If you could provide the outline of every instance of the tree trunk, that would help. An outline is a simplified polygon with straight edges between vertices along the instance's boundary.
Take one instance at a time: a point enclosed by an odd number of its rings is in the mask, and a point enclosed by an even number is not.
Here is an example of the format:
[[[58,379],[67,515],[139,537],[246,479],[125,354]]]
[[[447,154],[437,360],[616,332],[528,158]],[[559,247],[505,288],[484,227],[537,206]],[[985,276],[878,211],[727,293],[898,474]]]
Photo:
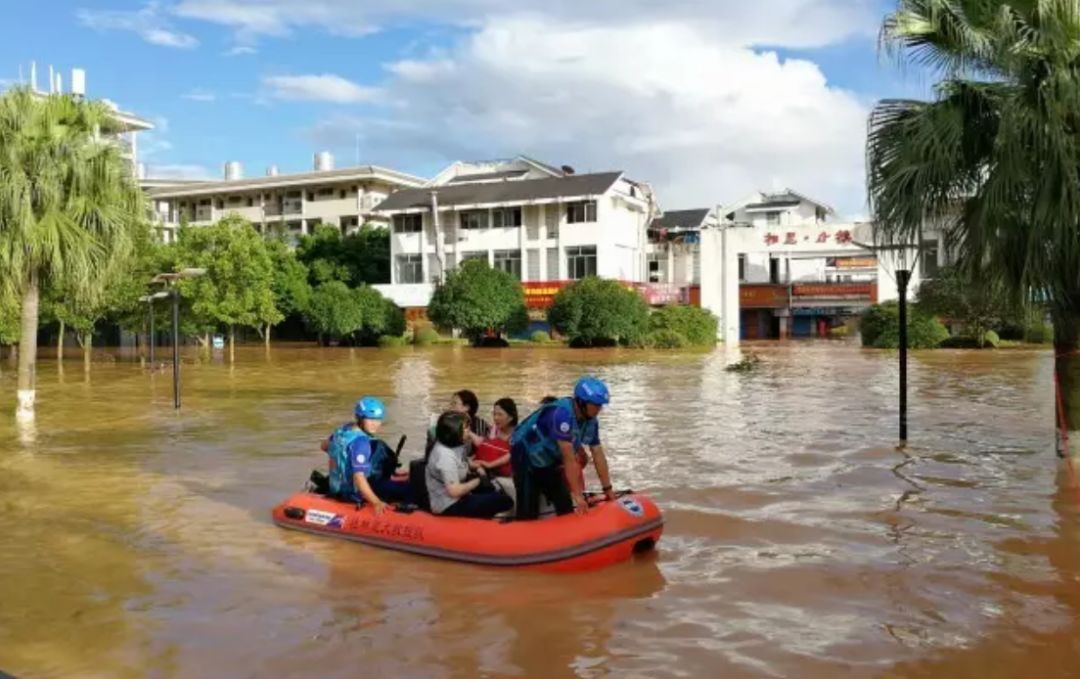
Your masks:
[[[64,321],[59,321],[59,333],[57,341],[57,358],[58,362],[63,362],[64,342],[64,336],[66,328]]]
[[[235,326],[230,324],[229,329],[229,359],[230,363],[233,363],[235,359]]]
[[[270,345],[270,339],[272,326],[268,323],[265,327],[264,338],[264,344],[268,349]]]
[[[31,420],[34,416],[34,403],[35,399],[37,339],[39,308],[39,285],[37,271],[31,273],[24,292],[21,307],[21,336],[18,355],[17,401],[17,418]]]
[[[1080,340],[1080,318],[1059,317],[1056,313],[1053,318],[1055,363],[1054,368],[1055,392],[1055,429],[1058,433],[1058,454],[1080,455]]]
[[[84,335],[81,341],[83,352],[84,371],[89,372],[90,370],[92,353],[92,332]]]

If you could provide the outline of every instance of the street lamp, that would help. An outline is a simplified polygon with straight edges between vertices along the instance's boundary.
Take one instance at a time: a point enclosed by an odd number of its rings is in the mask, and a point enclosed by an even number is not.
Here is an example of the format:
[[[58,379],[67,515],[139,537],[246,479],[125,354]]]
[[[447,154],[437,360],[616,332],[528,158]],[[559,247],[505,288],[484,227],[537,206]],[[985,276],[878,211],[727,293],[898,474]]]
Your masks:
[[[907,292],[913,269],[919,259],[921,243],[911,244],[894,244],[872,245],[854,241],[855,245],[872,252],[881,260],[880,253],[887,253],[893,262],[898,295],[899,349],[899,390],[898,399],[899,421],[899,447],[906,447],[908,436],[908,407],[907,368],[908,360]],[[913,261],[908,265],[908,255],[914,249]]]
[[[153,304],[154,300],[161,299],[168,297],[170,293],[162,291],[138,298],[140,302],[147,302],[150,322],[149,339],[149,359],[152,368],[155,362],[155,321]]]
[[[192,278],[204,275],[207,269],[199,268],[187,268],[177,272],[169,272],[157,274],[152,280],[153,283],[164,283],[168,287],[172,297],[173,365],[173,376],[174,408],[179,409],[181,403],[180,394],[179,343],[179,291],[175,284],[179,280],[185,278]]]

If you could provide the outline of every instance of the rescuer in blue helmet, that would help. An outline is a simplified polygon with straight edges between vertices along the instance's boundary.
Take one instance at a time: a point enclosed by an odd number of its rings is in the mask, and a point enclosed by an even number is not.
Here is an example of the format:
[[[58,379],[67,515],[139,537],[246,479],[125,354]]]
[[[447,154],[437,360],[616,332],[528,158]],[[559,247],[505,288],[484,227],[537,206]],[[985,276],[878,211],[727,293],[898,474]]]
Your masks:
[[[378,515],[385,510],[386,502],[405,501],[408,497],[408,483],[391,479],[394,470],[393,455],[388,445],[376,436],[386,415],[385,406],[381,400],[372,396],[364,396],[354,405],[354,421],[344,424],[332,433],[322,446],[329,456],[330,476],[329,483],[331,495],[343,500],[370,504]]]
[[[555,506],[557,514],[582,513],[587,509],[584,493],[581,459],[586,459],[580,452],[586,447],[590,450],[606,497],[611,501],[614,497],[605,454],[600,441],[597,416],[610,399],[608,389],[604,382],[593,376],[584,376],[576,382],[572,396],[553,400],[542,405],[519,424],[511,438],[511,461],[517,495],[517,517],[523,519],[536,519],[539,513],[539,497],[542,493]]]

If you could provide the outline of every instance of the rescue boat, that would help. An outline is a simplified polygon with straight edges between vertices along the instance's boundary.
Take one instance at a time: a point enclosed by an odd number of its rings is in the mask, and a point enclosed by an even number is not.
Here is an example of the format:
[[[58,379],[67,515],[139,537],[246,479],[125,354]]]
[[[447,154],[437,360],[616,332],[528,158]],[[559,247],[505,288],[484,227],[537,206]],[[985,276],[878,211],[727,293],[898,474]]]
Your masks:
[[[297,493],[273,509],[273,520],[279,527],[353,541],[372,546],[474,564],[561,572],[591,570],[627,560],[635,554],[653,549],[662,534],[663,518],[656,504],[646,495],[625,490],[613,502],[596,495],[589,498],[591,508],[583,515],[569,515],[533,521],[507,521],[439,516],[406,506],[390,506],[379,516],[369,507],[346,503],[312,492]]]

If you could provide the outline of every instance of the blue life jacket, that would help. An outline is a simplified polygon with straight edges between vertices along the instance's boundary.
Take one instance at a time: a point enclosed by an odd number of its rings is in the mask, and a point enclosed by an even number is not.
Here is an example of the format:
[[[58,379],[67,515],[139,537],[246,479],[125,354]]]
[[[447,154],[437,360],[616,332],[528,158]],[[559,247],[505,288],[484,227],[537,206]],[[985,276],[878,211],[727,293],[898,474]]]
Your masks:
[[[349,450],[353,442],[360,438],[369,439],[369,435],[350,423],[340,426],[331,436],[328,448],[328,456],[334,463],[330,471],[329,485],[331,496],[344,498],[353,496],[355,492],[353,481],[353,470]]]
[[[555,408],[563,408],[570,412],[574,429],[573,438],[573,446],[579,446],[588,432],[589,420],[577,421],[572,398],[566,397],[542,406],[527,417],[519,424],[511,438],[512,454],[512,466],[525,463],[534,468],[545,468],[561,464],[562,458],[557,439],[542,431],[539,426],[540,418]]]

